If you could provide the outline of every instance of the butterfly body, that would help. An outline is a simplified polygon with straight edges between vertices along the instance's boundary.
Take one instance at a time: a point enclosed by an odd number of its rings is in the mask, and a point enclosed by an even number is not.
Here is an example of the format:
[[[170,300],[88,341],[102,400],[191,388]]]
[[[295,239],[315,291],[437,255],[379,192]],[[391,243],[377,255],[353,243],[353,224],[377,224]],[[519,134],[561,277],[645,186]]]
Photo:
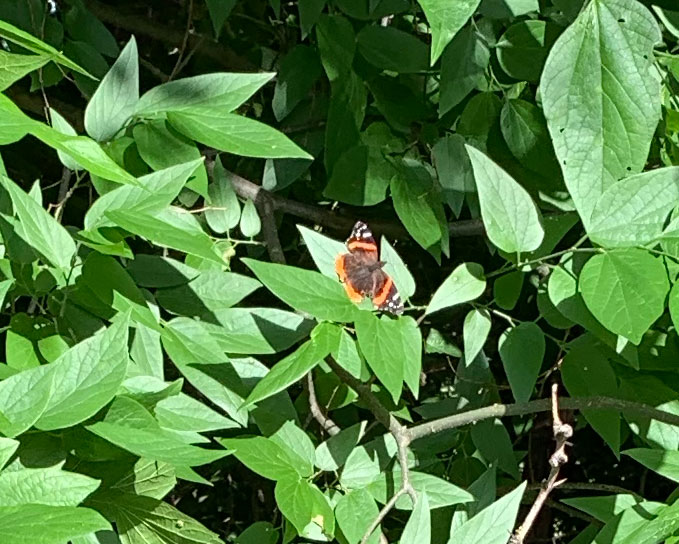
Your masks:
[[[355,302],[359,302],[368,295],[377,309],[399,315],[403,312],[403,305],[393,280],[383,269],[385,263],[378,258],[378,248],[372,233],[365,223],[358,221],[355,225],[350,236],[346,242],[349,252],[337,256],[335,264],[336,272],[343,283],[350,299]]]

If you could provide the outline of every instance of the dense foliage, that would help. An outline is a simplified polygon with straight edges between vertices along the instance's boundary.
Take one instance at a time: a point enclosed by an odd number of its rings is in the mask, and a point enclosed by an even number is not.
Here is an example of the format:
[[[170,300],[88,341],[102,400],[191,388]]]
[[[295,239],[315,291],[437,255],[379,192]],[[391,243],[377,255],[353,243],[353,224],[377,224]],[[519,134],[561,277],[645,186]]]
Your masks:
[[[679,249],[679,58],[679,11],[672,0],[255,0],[174,0],[170,1],[0,0],[0,308],[4,362],[0,364],[0,543],[5,544],[268,544],[300,542],[435,544],[497,544],[531,542],[646,544],[679,542]],[[374,231],[384,266],[406,304],[403,316],[375,311],[369,297],[355,305],[338,278],[335,262],[356,219]]]

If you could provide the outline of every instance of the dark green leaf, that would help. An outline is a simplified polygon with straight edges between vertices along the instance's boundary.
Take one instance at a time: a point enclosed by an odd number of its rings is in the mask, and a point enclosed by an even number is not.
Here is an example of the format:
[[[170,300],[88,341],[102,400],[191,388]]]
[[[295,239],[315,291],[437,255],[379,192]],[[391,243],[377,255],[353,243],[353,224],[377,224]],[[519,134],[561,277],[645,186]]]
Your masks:
[[[497,42],[497,49],[498,61],[507,74],[518,80],[524,80],[537,83],[540,77],[548,52],[558,37],[561,29],[557,26],[541,20],[527,20],[515,24],[509,27]]]
[[[531,322],[524,322],[504,332],[499,341],[498,348],[509,383],[516,402],[521,403],[530,400],[542,363],[545,353],[545,340],[544,335],[539,326]]]

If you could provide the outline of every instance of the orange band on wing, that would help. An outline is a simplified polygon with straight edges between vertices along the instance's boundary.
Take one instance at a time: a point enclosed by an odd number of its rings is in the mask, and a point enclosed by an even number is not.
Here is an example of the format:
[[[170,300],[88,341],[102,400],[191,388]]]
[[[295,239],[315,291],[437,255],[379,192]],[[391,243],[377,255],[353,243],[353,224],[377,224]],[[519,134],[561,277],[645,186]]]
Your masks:
[[[341,254],[336,257],[335,264],[335,270],[340,279],[340,281],[344,282],[346,278],[345,262],[344,264],[346,254]]]
[[[357,303],[361,302],[364,298],[362,294],[355,290],[353,288],[350,284],[351,283],[345,283],[344,286],[347,293],[349,297],[353,302]]]
[[[379,306],[383,305],[386,300],[393,285],[393,281],[391,277],[387,277],[387,279],[384,285],[380,291],[373,297],[373,303],[375,306]]]
[[[351,241],[348,245],[348,249],[350,250],[363,249],[369,251],[377,251],[377,247],[376,244],[369,242],[355,241]]]

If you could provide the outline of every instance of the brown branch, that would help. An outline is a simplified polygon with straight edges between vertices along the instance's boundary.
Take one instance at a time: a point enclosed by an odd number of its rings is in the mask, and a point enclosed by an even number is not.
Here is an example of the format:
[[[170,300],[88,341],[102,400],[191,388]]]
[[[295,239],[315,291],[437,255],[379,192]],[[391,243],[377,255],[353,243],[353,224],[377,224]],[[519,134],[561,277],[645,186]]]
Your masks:
[[[145,35],[155,40],[169,44],[177,47],[181,47],[185,35],[184,31],[160,25],[156,22],[149,20],[141,15],[127,15],[122,13],[118,7],[110,6],[96,0],[86,0],[85,5],[96,17],[104,22],[121,28],[132,34]],[[197,51],[230,70],[254,71],[258,68],[248,60],[238,55],[231,49],[214,40],[206,39],[201,35],[193,33],[188,36],[188,46],[197,47]]]
[[[343,216],[321,207],[290,200],[275,193],[267,191],[260,186],[234,173],[231,173],[233,185],[236,192],[241,198],[249,198],[255,201],[263,195],[267,195],[275,209],[329,228],[345,231],[350,231],[356,221],[356,217]],[[485,231],[481,220],[463,220],[449,223],[449,230],[452,237],[484,236]],[[382,233],[393,238],[408,238],[409,236],[405,228],[398,223],[376,219],[371,219],[370,224],[374,231]]]
[[[550,468],[550,473],[547,479],[543,484],[527,515],[524,520],[515,531],[509,541],[509,544],[522,544],[553,489],[564,482],[558,480],[560,469],[568,461],[568,457],[565,451],[568,439],[573,436],[573,430],[571,426],[562,422],[558,409],[558,384],[552,384],[551,399],[551,404],[553,424],[553,435],[556,442],[556,447],[554,452],[549,459]]]
[[[270,260],[275,263],[284,264],[286,263],[285,255],[279,239],[275,216],[274,215],[274,207],[268,195],[262,195],[255,203],[256,208],[260,217],[262,225],[262,235],[264,239]]]
[[[408,428],[400,423],[380,402],[372,392],[369,385],[365,384],[348,372],[330,357],[325,360],[331,368],[340,378],[343,382],[356,391],[360,399],[365,403],[376,419],[388,429],[396,441],[398,453],[398,461],[401,471],[401,484],[400,488],[385,505],[371,524],[359,544],[365,544],[402,495],[408,494],[415,506],[417,495],[410,481],[410,474],[408,464],[407,454],[411,439]]]
[[[316,395],[312,372],[307,373],[307,386],[309,397],[309,403],[310,411],[313,417],[330,436],[336,436],[340,431],[339,426],[329,417],[324,413],[319,404]]]

